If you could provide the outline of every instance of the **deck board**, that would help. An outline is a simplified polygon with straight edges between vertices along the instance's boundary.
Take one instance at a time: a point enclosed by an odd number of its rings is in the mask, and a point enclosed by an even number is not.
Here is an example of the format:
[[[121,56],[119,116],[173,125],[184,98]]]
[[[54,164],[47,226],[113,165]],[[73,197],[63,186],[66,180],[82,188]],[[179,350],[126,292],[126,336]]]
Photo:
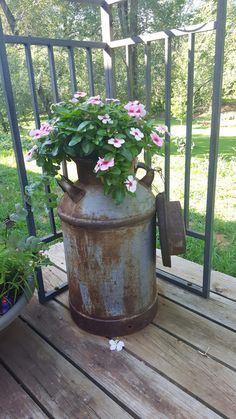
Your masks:
[[[207,352],[208,355],[216,358],[230,367],[236,369],[236,336],[235,332],[230,331],[219,325],[183,307],[160,296],[159,297],[159,306],[157,315],[154,320],[154,324],[175,335],[175,336],[193,346],[203,353]]]
[[[186,308],[219,324],[233,331],[236,331],[236,302],[233,301],[216,294],[210,293],[210,299],[205,299],[197,295],[191,293],[183,289],[165,281],[158,278],[158,285],[159,293],[172,301],[181,305]]]
[[[25,386],[39,399],[48,412],[52,412],[57,419],[62,418],[95,418],[100,417],[109,419],[113,416],[118,419],[127,419],[131,416],[128,414],[99,388],[73,366],[54,349],[24,323],[20,320],[16,320],[12,326],[5,331],[4,336],[0,343],[0,356],[6,365],[11,368]],[[17,416],[21,418],[25,416]]]
[[[16,320],[8,329],[1,334],[0,345],[0,382],[2,389],[0,395],[1,419],[28,418],[87,418],[148,418],[173,419],[179,417],[189,419],[228,417],[234,419],[236,410],[236,298],[235,279],[218,273],[213,279],[212,292],[208,301],[158,278],[159,298],[159,307],[157,315],[152,323],[140,332],[122,338],[125,342],[125,349],[120,352],[110,352],[108,338],[91,335],[78,328],[71,318],[68,308],[68,292],[63,293],[44,306],[40,305],[35,296],[25,310],[21,319]],[[65,261],[62,243],[57,243],[50,251],[50,255],[56,265],[44,269],[45,289],[56,288],[67,280]],[[200,283],[200,268],[197,264],[175,257],[173,267],[176,274],[185,272],[190,282]]]
[[[212,411],[167,379],[140,360],[133,356],[129,351],[113,352],[109,351],[108,339],[101,337],[91,335],[78,328],[72,321],[68,310],[56,302],[51,302],[45,307],[34,304],[30,304],[24,314],[24,318],[36,328],[43,335],[48,339],[53,340],[54,345],[69,358],[83,369],[94,379],[102,385],[115,396],[139,417],[143,418],[160,417],[175,418],[179,415],[184,418],[205,418],[217,417],[216,413]]]
[[[165,331],[156,326],[162,326],[161,318],[157,315],[153,323],[142,331],[125,337],[126,348],[136,356],[143,360],[163,374],[164,374],[179,385],[196,396],[202,401],[218,410],[228,416],[232,411],[236,411],[236,373],[220,363],[204,354],[207,348],[194,349],[189,344],[184,342],[178,338]],[[56,297],[68,307],[68,293],[63,293],[63,297]],[[168,311],[168,306],[164,305],[159,309],[162,313],[162,317],[165,317],[165,312]],[[232,342],[236,345],[236,333],[230,332],[232,335]],[[200,343],[201,339],[198,329],[195,333],[197,334]],[[211,347],[211,338],[207,342]],[[177,308],[176,317],[180,307],[176,306]],[[215,324],[208,321],[214,328]],[[196,315],[199,318],[201,326],[201,317]],[[226,330],[221,327],[221,332]],[[233,364],[236,356],[234,353]],[[171,331],[175,331],[174,326]],[[228,330],[224,336],[227,336]]]
[[[14,419],[25,418],[44,419],[48,417],[43,412],[27,393],[23,389],[6,370],[0,363],[0,415],[1,419]]]

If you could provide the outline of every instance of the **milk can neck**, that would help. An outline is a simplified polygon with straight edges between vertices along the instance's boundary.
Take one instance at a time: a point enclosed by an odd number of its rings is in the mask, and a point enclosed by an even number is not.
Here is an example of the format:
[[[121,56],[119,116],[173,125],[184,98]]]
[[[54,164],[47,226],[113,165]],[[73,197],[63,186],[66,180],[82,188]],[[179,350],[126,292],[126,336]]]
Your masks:
[[[95,185],[101,184],[101,180],[96,177],[96,173],[94,172],[94,168],[96,165],[97,161],[92,159],[79,159],[77,160],[76,161],[77,171],[79,179],[80,182],[86,185],[86,184]]]

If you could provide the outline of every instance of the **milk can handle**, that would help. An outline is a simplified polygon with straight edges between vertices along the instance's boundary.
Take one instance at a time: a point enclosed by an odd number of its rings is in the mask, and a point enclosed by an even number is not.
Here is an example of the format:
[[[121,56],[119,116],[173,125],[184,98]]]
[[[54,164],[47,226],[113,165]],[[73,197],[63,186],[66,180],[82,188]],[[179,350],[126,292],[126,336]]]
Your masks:
[[[85,195],[85,191],[80,187],[76,185],[66,177],[62,175],[60,180],[57,180],[57,182],[63,191],[67,193],[72,200],[72,201],[76,203],[80,201],[83,197]]]
[[[143,178],[139,180],[140,183],[148,187],[150,187],[151,186],[154,179],[154,169],[151,168],[144,163],[140,162],[139,161],[136,167],[136,170],[140,168],[144,169],[147,172]]]

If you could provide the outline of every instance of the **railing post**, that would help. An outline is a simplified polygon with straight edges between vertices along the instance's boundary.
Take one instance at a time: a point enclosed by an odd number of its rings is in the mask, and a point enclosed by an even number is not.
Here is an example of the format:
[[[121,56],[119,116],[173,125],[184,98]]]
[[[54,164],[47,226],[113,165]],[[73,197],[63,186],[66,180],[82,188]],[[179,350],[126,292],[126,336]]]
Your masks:
[[[8,62],[3,31],[2,24],[0,18],[0,73],[7,111],[11,132],[15,157],[16,161],[21,192],[24,205],[28,212],[27,223],[28,231],[30,235],[35,235],[36,233],[35,223],[34,220],[30,205],[25,202],[25,187],[28,183],[21,143],[20,135],[15,104]]]
[[[225,28],[226,22],[227,0],[218,0],[217,13],[216,38],[215,45],[215,60],[213,84],[212,107],[211,126],[209,164],[208,171],[208,179],[207,200],[206,213],[205,236],[204,262],[203,277],[203,296],[207,298],[209,296],[210,288],[210,282],[212,258],[213,230],[214,217],[215,195],[216,183],[218,150],[220,123],[221,103],[221,96],[223,73],[224,51]]]
[[[113,54],[114,54],[110,46],[108,44],[103,51],[104,59],[105,80],[106,90],[106,97],[111,98],[115,97],[115,83],[113,63],[114,59]],[[112,39],[112,21],[111,10],[108,4],[104,3],[101,7],[101,16],[102,34],[102,38],[103,42],[109,43]]]
[[[165,39],[165,124],[170,131],[171,119],[171,48],[172,40],[171,36],[167,35]],[[170,140],[169,135],[166,134],[165,137],[165,191],[167,199],[169,200],[170,194]]]

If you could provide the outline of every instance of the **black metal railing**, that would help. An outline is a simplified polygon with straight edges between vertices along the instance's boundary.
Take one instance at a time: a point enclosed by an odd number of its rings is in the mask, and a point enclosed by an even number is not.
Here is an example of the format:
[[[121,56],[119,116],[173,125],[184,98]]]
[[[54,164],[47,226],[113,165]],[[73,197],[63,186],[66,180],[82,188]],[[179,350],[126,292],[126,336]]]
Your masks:
[[[203,282],[202,286],[191,284],[184,279],[157,268],[157,275],[189,290],[205,297],[209,297],[211,268],[213,227],[216,177],[220,116],[220,104],[223,68],[223,59],[227,0],[218,0],[217,21],[196,25],[118,40],[112,40],[112,23],[110,5],[120,0],[93,0],[92,3],[101,7],[101,14],[103,42],[67,40],[4,35],[1,24],[0,28],[0,68],[2,81],[18,170],[22,197],[28,182],[21,145],[20,133],[15,104],[6,50],[6,44],[19,44],[24,46],[25,50],[27,70],[32,101],[32,108],[36,127],[40,127],[40,117],[35,84],[34,71],[31,53],[31,46],[35,45],[47,47],[51,84],[51,89],[54,102],[58,102],[60,98],[57,82],[54,57],[54,47],[67,47],[70,80],[72,93],[76,92],[77,86],[74,54],[75,48],[82,48],[86,51],[87,59],[87,70],[90,94],[95,95],[92,54],[93,49],[102,49],[104,56],[104,62],[106,97],[115,97],[115,78],[113,64],[114,49],[124,46],[126,51],[127,85],[128,98],[132,99],[130,59],[130,49],[139,44],[144,44],[144,75],[147,111],[151,106],[151,42],[165,40],[165,123],[170,130],[171,118],[171,75],[172,39],[181,36],[189,37],[188,51],[186,129],[185,174],[184,193],[184,218],[187,235],[194,238],[205,242],[204,251]],[[210,31],[216,32],[211,128],[206,215],[205,234],[189,229],[189,209],[192,135],[194,71],[195,34]],[[64,290],[68,285],[64,284],[56,290],[45,292],[41,270],[38,275],[40,301],[45,302]],[[166,135],[165,162],[165,191],[168,198],[170,193],[170,138]],[[61,237],[61,233],[57,232],[53,210],[49,210],[49,217],[51,234],[43,238],[46,243]],[[34,217],[30,207],[26,202],[28,213],[27,220],[29,233],[34,236],[36,232]],[[67,176],[67,165],[63,163],[63,171]],[[46,193],[50,192],[48,187]]]

